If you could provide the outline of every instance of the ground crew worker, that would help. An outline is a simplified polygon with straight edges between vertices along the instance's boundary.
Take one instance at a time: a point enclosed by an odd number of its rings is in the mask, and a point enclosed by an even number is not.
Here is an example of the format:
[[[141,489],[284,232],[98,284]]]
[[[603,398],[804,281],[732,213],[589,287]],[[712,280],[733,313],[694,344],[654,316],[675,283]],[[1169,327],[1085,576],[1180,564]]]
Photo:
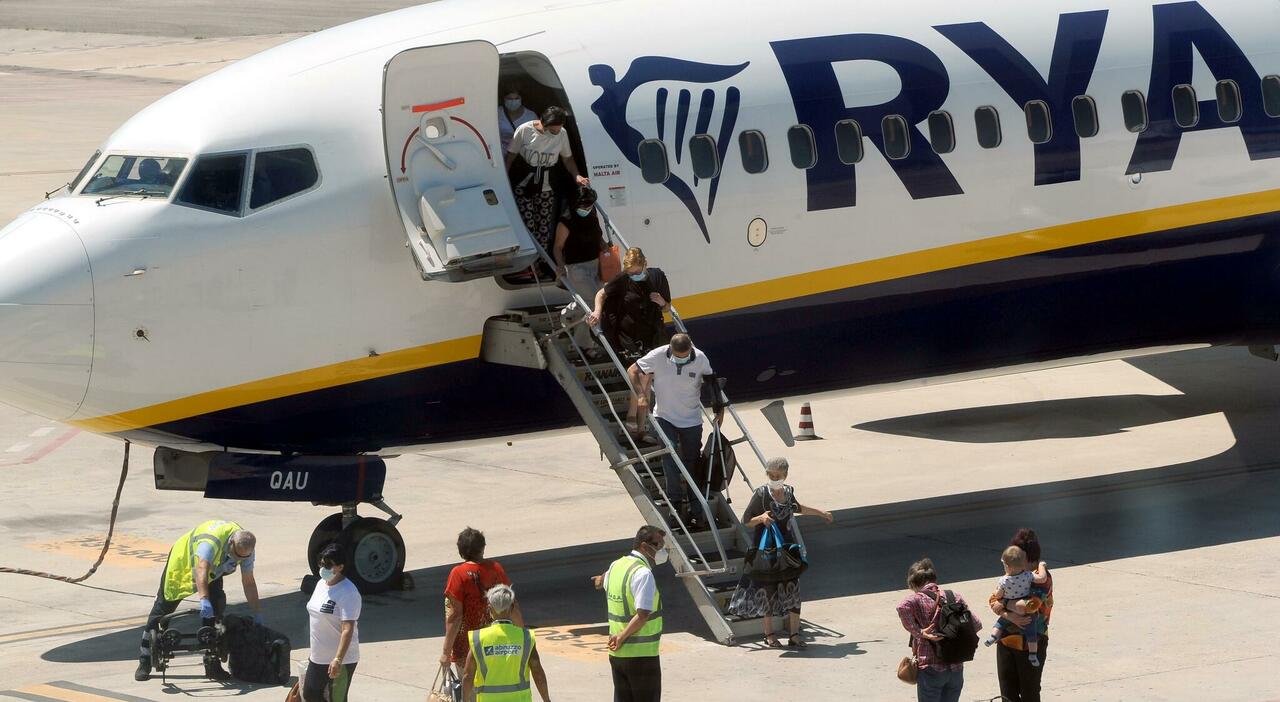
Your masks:
[[[529,629],[514,625],[510,618],[515,605],[515,594],[510,585],[498,584],[489,589],[485,594],[493,621],[488,627],[471,631],[468,636],[470,651],[463,672],[463,699],[479,702],[532,702],[530,676],[543,702],[550,702],[546,676],[539,659],[533,632]]]
[[[647,524],[637,532],[631,553],[613,562],[605,574],[593,578],[596,588],[606,590],[609,627],[608,649],[614,687],[614,702],[657,702],[661,696],[661,671],[659,659],[659,647],[663,626],[661,597],[657,590],[652,568],[668,561],[664,545],[665,531]]]
[[[160,619],[175,611],[182,600],[194,594],[199,596],[202,625],[213,626],[222,615],[227,601],[222,578],[240,568],[244,593],[254,613],[255,622],[261,622],[259,597],[253,571],[256,536],[232,521],[209,520],[181,536],[173,545],[144,631],[158,632]],[[148,680],[153,666],[147,639],[144,635],[135,681]],[[207,656],[205,660],[205,675],[214,680],[226,680],[230,677],[216,657]]]

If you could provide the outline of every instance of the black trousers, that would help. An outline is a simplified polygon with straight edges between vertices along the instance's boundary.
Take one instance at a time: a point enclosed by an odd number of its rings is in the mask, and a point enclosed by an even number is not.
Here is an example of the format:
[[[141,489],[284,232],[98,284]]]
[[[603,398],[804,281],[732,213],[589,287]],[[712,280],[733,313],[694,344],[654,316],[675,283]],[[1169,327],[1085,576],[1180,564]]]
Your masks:
[[[658,702],[661,698],[661,672],[659,656],[645,657],[623,657],[609,656],[614,688],[614,702]]]
[[[160,621],[164,616],[175,612],[182,600],[170,601],[165,599],[165,575],[163,571],[159,588],[145,626],[144,631],[158,631]],[[215,619],[203,619],[202,625],[213,625],[217,619],[222,617],[226,604],[226,596],[222,576],[208,585],[209,597],[215,611]],[[140,645],[140,662],[150,665],[150,650],[144,635]]]
[[[1011,702],[1040,702],[1041,677],[1047,658],[1048,637],[1040,636],[1037,656],[1040,662],[1040,667],[1030,666],[1026,651],[1020,651],[1001,645],[996,646],[998,680],[1001,695]]]
[[[344,664],[336,679],[329,678],[327,664],[321,664],[309,660],[308,665],[301,689],[303,702],[347,702],[349,690],[357,663]]]

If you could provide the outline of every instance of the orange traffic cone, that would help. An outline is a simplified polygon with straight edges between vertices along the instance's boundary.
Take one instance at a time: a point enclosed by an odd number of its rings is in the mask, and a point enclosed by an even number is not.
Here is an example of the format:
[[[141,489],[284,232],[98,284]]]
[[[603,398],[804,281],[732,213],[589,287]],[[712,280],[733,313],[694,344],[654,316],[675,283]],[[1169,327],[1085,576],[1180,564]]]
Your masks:
[[[817,436],[814,427],[810,403],[804,402],[800,411],[799,430],[795,437],[796,441],[819,440],[824,437]]]

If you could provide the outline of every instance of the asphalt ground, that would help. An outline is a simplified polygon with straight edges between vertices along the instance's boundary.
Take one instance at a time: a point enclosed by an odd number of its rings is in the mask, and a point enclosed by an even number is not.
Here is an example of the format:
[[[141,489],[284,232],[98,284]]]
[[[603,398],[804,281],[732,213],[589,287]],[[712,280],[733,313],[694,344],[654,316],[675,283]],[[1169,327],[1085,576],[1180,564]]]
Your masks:
[[[1046,700],[1266,700],[1280,697],[1274,673],[1280,548],[1280,432],[1280,368],[1237,349],[1211,349],[872,395],[834,394],[788,400],[794,421],[799,401],[811,400],[820,440],[784,449],[752,406],[742,408],[769,453],[788,455],[799,499],[835,512],[835,525],[806,524],[813,565],[802,581],[808,651],[772,650],[751,641],[732,648],[716,645],[668,569],[658,581],[668,599],[663,659],[666,699],[738,702],[781,698],[907,700],[915,694],[892,677],[907,638],[894,614],[908,564],[925,554],[936,561],[944,582],[978,605],[999,576],[998,553],[1018,526],[1036,527],[1055,575],[1057,602],[1045,675]],[[481,528],[513,579],[539,643],[555,700],[609,699],[603,599],[586,581],[621,553],[639,522],[635,509],[583,430],[443,447],[390,460],[386,495],[406,517],[401,525],[417,590],[367,597],[354,699],[423,699],[441,646],[443,583],[456,558],[454,536],[465,525]],[[84,701],[225,697],[280,699],[283,689],[203,682],[195,661],[177,667],[167,683],[132,681],[137,639],[171,541],[197,522],[214,517],[237,519],[260,535],[257,575],[269,624],[290,634],[296,661],[307,657],[306,619],[299,587],[307,536],[326,512],[304,505],[202,500],[198,494],[155,491],[149,450],[135,447],[112,548],[102,569],[84,587],[0,574],[0,699]],[[107,134],[134,112],[177,86],[290,36],[168,37],[18,30],[0,28],[0,219],[8,221],[71,176]],[[100,550],[123,450],[120,443],[0,406],[0,564],[79,575]],[[996,696],[993,654],[984,648],[966,669],[965,701]],[[158,21],[175,22],[198,9],[190,2],[154,9]],[[35,3],[0,1],[0,24],[14,22],[8,13]],[[742,509],[748,492],[736,484],[730,494]],[[243,602],[237,582],[227,587],[232,604]],[[256,27],[246,17],[237,33]]]

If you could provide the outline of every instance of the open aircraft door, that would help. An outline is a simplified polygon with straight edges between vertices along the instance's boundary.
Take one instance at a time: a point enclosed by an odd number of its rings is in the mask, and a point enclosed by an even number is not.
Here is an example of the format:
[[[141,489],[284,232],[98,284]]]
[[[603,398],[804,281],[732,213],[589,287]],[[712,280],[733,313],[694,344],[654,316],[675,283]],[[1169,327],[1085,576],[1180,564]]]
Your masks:
[[[425,280],[461,281],[519,271],[532,263],[538,253],[520,217],[505,171],[504,156],[499,150],[497,111],[499,56],[495,46],[482,40],[455,44],[411,49],[395,55],[384,69],[383,112],[384,142],[392,190],[417,267]]]

